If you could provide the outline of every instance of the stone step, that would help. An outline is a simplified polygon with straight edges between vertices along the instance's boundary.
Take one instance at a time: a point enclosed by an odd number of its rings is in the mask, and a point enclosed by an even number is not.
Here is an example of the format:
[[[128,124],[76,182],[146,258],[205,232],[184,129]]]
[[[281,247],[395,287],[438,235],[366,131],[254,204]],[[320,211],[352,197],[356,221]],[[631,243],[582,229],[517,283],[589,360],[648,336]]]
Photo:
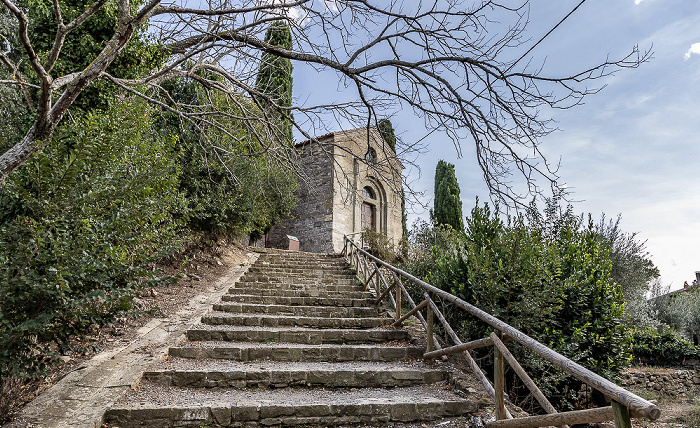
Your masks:
[[[344,260],[336,261],[325,261],[317,262],[310,260],[294,260],[272,261],[262,261],[258,260],[252,267],[260,269],[268,268],[271,269],[308,269],[315,270],[322,269],[331,271],[338,270],[349,270],[349,265]]]
[[[146,383],[139,388],[128,393],[121,405],[116,405],[106,412],[104,423],[124,428],[148,426],[270,426],[274,425],[295,426],[330,426],[366,423],[379,424],[431,420],[468,414],[478,409],[476,401],[462,398],[437,386],[426,386],[384,389],[363,388],[355,389],[311,389],[294,395],[287,388],[279,390],[257,389],[233,392],[219,388],[201,389],[167,387]]]
[[[274,388],[297,387],[350,388],[393,388],[435,383],[447,380],[447,372],[435,369],[422,362],[408,363],[385,363],[363,362],[340,363],[278,362],[248,363],[226,360],[202,360],[171,358],[144,374],[144,380],[164,386],[173,386],[195,388]]]
[[[220,301],[225,302],[234,302],[254,304],[261,304],[301,306],[317,306],[358,307],[375,307],[375,299],[371,298],[356,298],[334,297],[299,296],[298,295],[292,296],[265,295],[264,292],[259,294],[225,294]],[[371,296],[370,292],[365,295]]]
[[[315,277],[319,276],[323,277],[328,276],[355,276],[355,272],[346,266],[323,267],[316,264],[289,266],[280,265],[274,266],[269,266],[259,265],[255,264],[249,268],[246,274],[258,273],[283,274],[290,274],[307,275],[311,277]]]
[[[363,286],[356,283],[354,279],[350,277],[326,278],[316,279],[305,277],[296,277],[287,275],[273,276],[265,276],[261,274],[257,275],[244,276],[237,284],[258,284],[262,283],[283,285],[292,288],[324,288],[340,290],[351,290],[354,288],[360,288]]]
[[[289,316],[318,317],[355,318],[362,317],[375,317],[379,316],[379,309],[370,307],[345,307],[323,306],[294,306],[282,305],[260,304],[232,303],[220,303],[213,306],[213,311],[244,314],[276,314]]]
[[[290,343],[260,343],[216,342],[196,342],[170,348],[169,353],[170,357],[205,359],[227,359],[239,361],[256,361],[265,360],[278,361],[333,362],[364,361],[384,362],[402,360],[413,358],[422,358],[425,348],[406,344],[401,346],[359,345],[339,345],[331,344],[313,345]]]
[[[314,253],[306,253],[301,252],[297,253],[289,253],[281,255],[277,254],[261,254],[258,259],[259,262],[266,262],[277,263],[291,261],[308,261],[322,263],[346,263],[344,257],[335,254],[329,255]]]
[[[335,318],[313,317],[304,317],[277,315],[237,314],[233,314],[225,312],[211,312],[201,318],[202,324],[217,325],[235,325],[246,326],[279,327],[287,326],[321,328],[346,328],[363,329],[380,327],[391,323],[391,319],[375,317],[367,318]]]
[[[234,295],[238,294],[243,295],[273,296],[284,297],[306,297],[329,298],[367,299],[369,299],[373,296],[371,292],[358,290],[341,292],[315,289],[301,289],[297,290],[289,289],[272,288],[268,286],[262,286],[258,287],[249,285],[245,286],[237,286],[229,288],[228,295]]]
[[[213,341],[287,343],[310,344],[316,345],[325,344],[365,344],[395,341],[409,342],[410,336],[406,331],[395,329],[373,329],[367,330],[345,329],[325,329],[258,327],[254,328],[237,326],[212,326],[200,325],[186,331],[186,338],[191,341]]]

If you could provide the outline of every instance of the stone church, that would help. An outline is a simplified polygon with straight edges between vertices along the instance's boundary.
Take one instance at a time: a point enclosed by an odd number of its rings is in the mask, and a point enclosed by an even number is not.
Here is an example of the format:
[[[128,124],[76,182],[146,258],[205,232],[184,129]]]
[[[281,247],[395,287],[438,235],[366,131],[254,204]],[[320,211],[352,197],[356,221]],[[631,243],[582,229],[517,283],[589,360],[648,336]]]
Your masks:
[[[346,131],[333,132],[296,145],[300,164],[308,177],[298,192],[299,202],[292,214],[292,218],[274,226],[267,237],[267,246],[279,248],[295,248],[294,237],[298,240],[299,250],[308,252],[335,253],[342,251],[344,244],[343,235],[351,235],[359,238],[359,234],[367,227],[388,237],[396,245],[402,237],[401,178],[403,167],[393,151],[385,142],[376,128],[370,127]]]

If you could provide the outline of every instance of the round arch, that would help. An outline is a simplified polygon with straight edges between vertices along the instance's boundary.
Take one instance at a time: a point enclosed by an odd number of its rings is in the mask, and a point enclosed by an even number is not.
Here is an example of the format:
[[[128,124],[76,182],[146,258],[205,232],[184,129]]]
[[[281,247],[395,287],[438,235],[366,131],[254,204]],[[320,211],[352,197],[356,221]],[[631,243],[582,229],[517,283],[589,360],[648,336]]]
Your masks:
[[[385,189],[382,185],[376,178],[369,176],[364,180],[360,187],[360,196],[359,200],[360,204],[361,220],[360,222],[361,230],[368,228],[377,232],[386,233],[387,229],[387,197]]]

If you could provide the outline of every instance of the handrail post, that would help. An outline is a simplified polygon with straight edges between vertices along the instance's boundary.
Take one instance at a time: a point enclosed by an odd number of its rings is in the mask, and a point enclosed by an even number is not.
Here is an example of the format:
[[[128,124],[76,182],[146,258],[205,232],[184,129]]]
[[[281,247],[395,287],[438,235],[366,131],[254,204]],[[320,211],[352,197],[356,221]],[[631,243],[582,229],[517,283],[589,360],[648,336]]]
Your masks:
[[[378,274],[374,281],[376,295],[379,296],[381,295],[381,282],[380,278],[379,278],[381,274],[379,269],[379,265],[375,262],[374,265],[375,273],[377,273]]]
[[[611,402],[611,406],[613,410],[615,425],[616,428],[631,428],[631,423],[629,409],[625,406],[613,400]]]
[[[427,307],[427,312],[426,317],[427,325],[426,329],[427,335],[427,340],[426,353],[433,351],[435,346],[434,337],[434,317],[432,305],[428,304]]]
[[[497,420],[501,420],[506,419],[504,393],[505,386],[504,367],[504,362],[503,355],[500,351],[497,346],[494,346],[494,385],[495,395],[496,417]],[[497,336],[501,337],[502,333],[498,331]]]
[[[395,321],[397,321],[401,318],[402,304],[402,291],[399,283],[396,283],[396,278],[394,286],[396,295]]]

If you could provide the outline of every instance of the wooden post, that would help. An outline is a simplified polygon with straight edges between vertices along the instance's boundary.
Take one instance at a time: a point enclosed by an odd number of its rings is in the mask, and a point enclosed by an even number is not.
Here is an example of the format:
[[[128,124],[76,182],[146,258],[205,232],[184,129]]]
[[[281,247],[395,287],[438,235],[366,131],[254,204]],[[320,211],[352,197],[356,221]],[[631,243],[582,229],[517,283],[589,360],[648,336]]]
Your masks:
[[[413,315],[420,315],[419,311],[428,304],[427,300],[423,300],[420,304],[416,306],[411,310],[405,314],[391,325],[398,327],[402,324],[401,323]],[[427,326],[426,329],[427,331]]]
[[[392,306],[396,309],[396,302],[392,294],[390,294],[390,291],[392,287],[396,286],[396,285],[395,281],[392,286],[389,286],[388,282],[384,276],[378,266],[377,270],[379,278],[379,280],[387,287],[382,293],[383,297],[387,295]]]
[[[433,310],[432,306],[428,304],[427,307],[427,313],[426,317],[427,325],[426,332],[427,330],[427,342],[426,353],[434,351],[434,321]]]
[[[402,301],[402,291],[399,283],[397,283],[395,278],[394,289],[395,287],[396,298],[395,319],[396,321],[400,319],[401,317],[402,307],[401,309]]]
[[[496,417],[497,420],[501,420],[506,419],[504,395],[505,384],[504,371],[504,364],[503,355],[497,347],[494,347],[494,385],[495,395]],[[500,332],[498,334],[500,337]]]
[[[525,385],[531,392],[540,405],[547,413],[552,414],[558,413],[552,405],[530,377],[500,339],[496,333],[492,332],[489,338],[495,346],[501,353],[505,360],[520,378]],[[568,425],[564,425],[560,428],[568,428]]]
[[[631,428],[631,422],[630,418],[629,409],[623,405],[613,400],[611,404],[613,411],[615,423],[616,428]]]

